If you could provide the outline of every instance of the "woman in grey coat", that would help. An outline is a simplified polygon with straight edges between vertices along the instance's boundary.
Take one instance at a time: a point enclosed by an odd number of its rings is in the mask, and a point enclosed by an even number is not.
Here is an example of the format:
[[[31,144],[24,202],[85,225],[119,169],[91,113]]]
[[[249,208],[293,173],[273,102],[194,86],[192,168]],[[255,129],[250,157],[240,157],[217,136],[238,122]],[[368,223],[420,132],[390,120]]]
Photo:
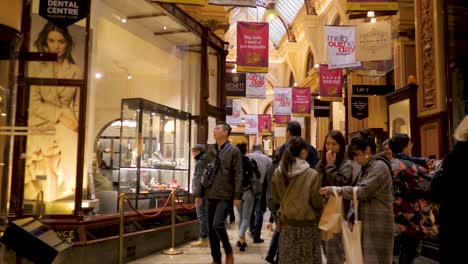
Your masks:
[[[363,256],[364,263],[376,263],[383,264],[392,263],[393,247],[393,217],[392,204],[393,200],[392,191],[392,184],[390,170],[390,163],[384,155],[376,155],[376,146],[375,141],[369,131],[361,131],[360,135],[352,139],[349,146],[349,151],[352,153],[354,160],[362,166],[362,170],[357,179],[356,187],[358,187],[359,215],[362,225],[361,239]],[[349,200],[353,200],[353,186],[336,187],[342,194],[344,199]],[[331,187],[325,187],[320,190],[320,194],[324,195],[331,191]]]

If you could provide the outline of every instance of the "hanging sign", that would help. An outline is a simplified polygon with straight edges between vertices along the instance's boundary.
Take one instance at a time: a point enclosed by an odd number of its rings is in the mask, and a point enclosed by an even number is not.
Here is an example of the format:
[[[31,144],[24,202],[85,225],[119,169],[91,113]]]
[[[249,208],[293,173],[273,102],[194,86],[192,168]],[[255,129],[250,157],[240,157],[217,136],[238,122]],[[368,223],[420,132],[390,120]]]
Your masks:
[[[241,113],[242,100],[241,100],[236,99],[232,100],[232,115],[227,115],[226,118],[226,122],[231,125],[235,126],[240,125],[242,124]]]
[[[292,90],[292,115],[295,116],[310,116],[311,110],[311,93],[309,88],[307,87],[293,87]]]
[[[60,0],[40,0],[39,5],[39,15],[44,18],[48,21],[59,27],[65,28],[75,23],[84,18],[86,18],[89,7],[89,0],[66,0],[68,1]]]
[[[258,115],[254,114],[256,115],[245,115],[245,134],[258,134]]]
[[[356,61],[355,52],[355,26],[325,26],[328,60],[328,69],[346,68],[360,66],[360,62]]]
[[[320,73],[320,100],[325,101],[342,101],[342,88],[343,84],[342,73],[342,69],[329,70],[326,65],[320,65],[319,69]]]
[[[351,97],[351,109],[352,117],[361,120],[366,118],[369,116],[368,101],[368,97]]]
[[[245,73],[234,73],[226,72],[226,96],[239,97],[245,97],[246,93],[246,77]]]
[[[347,0],[347,10],[350,11],[398,11],[399,9],[398,0]]]
[[[380,21],[382,22],[370,23],[362,23],[357,25],[356,32],[356,60],[361,61],[392,60],[393,46],[392,42],[391,21]]]
[[[285,87],[281,88],[277,87],[278,88],[274,88],[274,93],[273,114],[276,115],[291,115],[292,95],[292,89],[289,87]]]
[[[268,73],[269,44],[269,23],[245,22],[238,21],[237,26],[237,72],[259,72]]]
[[[274,136],[277,137],[285,137],[286,135],[286,127],[284,126],[275,126],[274,132]]]
[[[265,99],[266,97],[266,75],[263,73],[246,73],[246,97],[249,98],[254,98]]]
[[[385,95],[387,94],[395,91],[395,87],[392,85],[352,85],[352,95]]]
[[[313,103],[314,111],[314,115],[316,118],[319,117],[329,117],[330,115],[330,102],[326,101],[322,101],[318,99],[314,99]]]
[[[232,107],[233,99],[227,98],[226,101],[226,105],[225,110],[226,116],[232,116]]]
[[[163,2],[168,3],[181,4],[192,5],[196,5],[203,6],[208,4],[208,0],[157,0],[157,2]]]
[[[291,115],[274,115],[274,119],[276,127],[277,126],[286,126],[287,124],[291,119]]]
[[[263,135],[271,135],[272,130],[271,129],[271,115],[269,114],[259,114],[258,117],[258,134]]]
[[[215,5],[234,6],[254,7],[256,7],[256,0],[209,0],[209,4]]]

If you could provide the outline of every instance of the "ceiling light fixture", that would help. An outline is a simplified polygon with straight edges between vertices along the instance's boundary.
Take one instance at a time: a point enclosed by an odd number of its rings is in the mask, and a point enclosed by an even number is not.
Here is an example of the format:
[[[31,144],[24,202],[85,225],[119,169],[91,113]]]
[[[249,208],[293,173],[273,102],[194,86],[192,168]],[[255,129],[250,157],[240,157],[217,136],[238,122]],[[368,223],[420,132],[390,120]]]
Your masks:
[[[164,28],[162,29],[167,30],[167,27],[165,26],[162,27]]]
[[[127,21],[127,19],[126,18],[122,18],[121,21],[122,23],[126,23]]]
[[[127,77],[128,80],[131,80],[133,78],[132,75],[129,74]]]
[[[376,23],[376,18],[374,17],[372,18],[371,18],[370,22],[372,23]]]
[[[278,18],[278,12],[275,8],[275,4],[274,3],[270,3],[268,7],[268,9],[265,13],[265,20],[268,22],[272,22]]]
[[[367,13],[367,17],[375,17],[375,12],[373,11],[368,11]]]
[[[97,79],[101,79],[102,78],[102,74],[98,72],[98,73],[95,74],[95,76]]]

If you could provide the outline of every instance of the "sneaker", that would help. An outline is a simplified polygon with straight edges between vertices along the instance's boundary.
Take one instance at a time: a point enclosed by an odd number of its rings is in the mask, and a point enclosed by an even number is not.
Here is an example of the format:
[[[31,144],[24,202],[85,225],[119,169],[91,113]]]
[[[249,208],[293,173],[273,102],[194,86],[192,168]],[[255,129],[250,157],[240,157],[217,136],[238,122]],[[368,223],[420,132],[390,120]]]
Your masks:
[[[209,246],[209,240],[205,239],[198,239],[200,240],[191,243],[190,246],[193,247],[205,247]]]
[[[259,237],[255,237],[253,240],[253,243],[263,243],[264,241],[265,240]]]

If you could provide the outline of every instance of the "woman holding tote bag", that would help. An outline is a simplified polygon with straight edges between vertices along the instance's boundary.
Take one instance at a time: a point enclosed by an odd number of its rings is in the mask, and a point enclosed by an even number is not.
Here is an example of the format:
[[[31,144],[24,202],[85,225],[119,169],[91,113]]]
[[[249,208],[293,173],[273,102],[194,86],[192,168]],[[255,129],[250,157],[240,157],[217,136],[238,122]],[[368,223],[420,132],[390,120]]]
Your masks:
[[[354,160],[362,166],[361,172],[357,179],[357,199],[359,202],[359,217],[361,221],[361,241],[363,257],[363,262],[371,264],[388,264],[392,263],[393,253],[393,217],[392,204],[393,200],[392,191],[392,183],[390,171],[390,163],[386,157],[380,154],[376,155],[376,145],[374,139],[369,131],[361,131],[359,135],[351,139],[348,150],[351,152]],[[344,186],[342,187],[336,187],[338,191],[342,195],[343,199],[349,200],[353,200],[353,186]],[[324,195],[332,192],[333,186],[321,188],[320,194]],[[354,210],[353,205],[350,210]]]

